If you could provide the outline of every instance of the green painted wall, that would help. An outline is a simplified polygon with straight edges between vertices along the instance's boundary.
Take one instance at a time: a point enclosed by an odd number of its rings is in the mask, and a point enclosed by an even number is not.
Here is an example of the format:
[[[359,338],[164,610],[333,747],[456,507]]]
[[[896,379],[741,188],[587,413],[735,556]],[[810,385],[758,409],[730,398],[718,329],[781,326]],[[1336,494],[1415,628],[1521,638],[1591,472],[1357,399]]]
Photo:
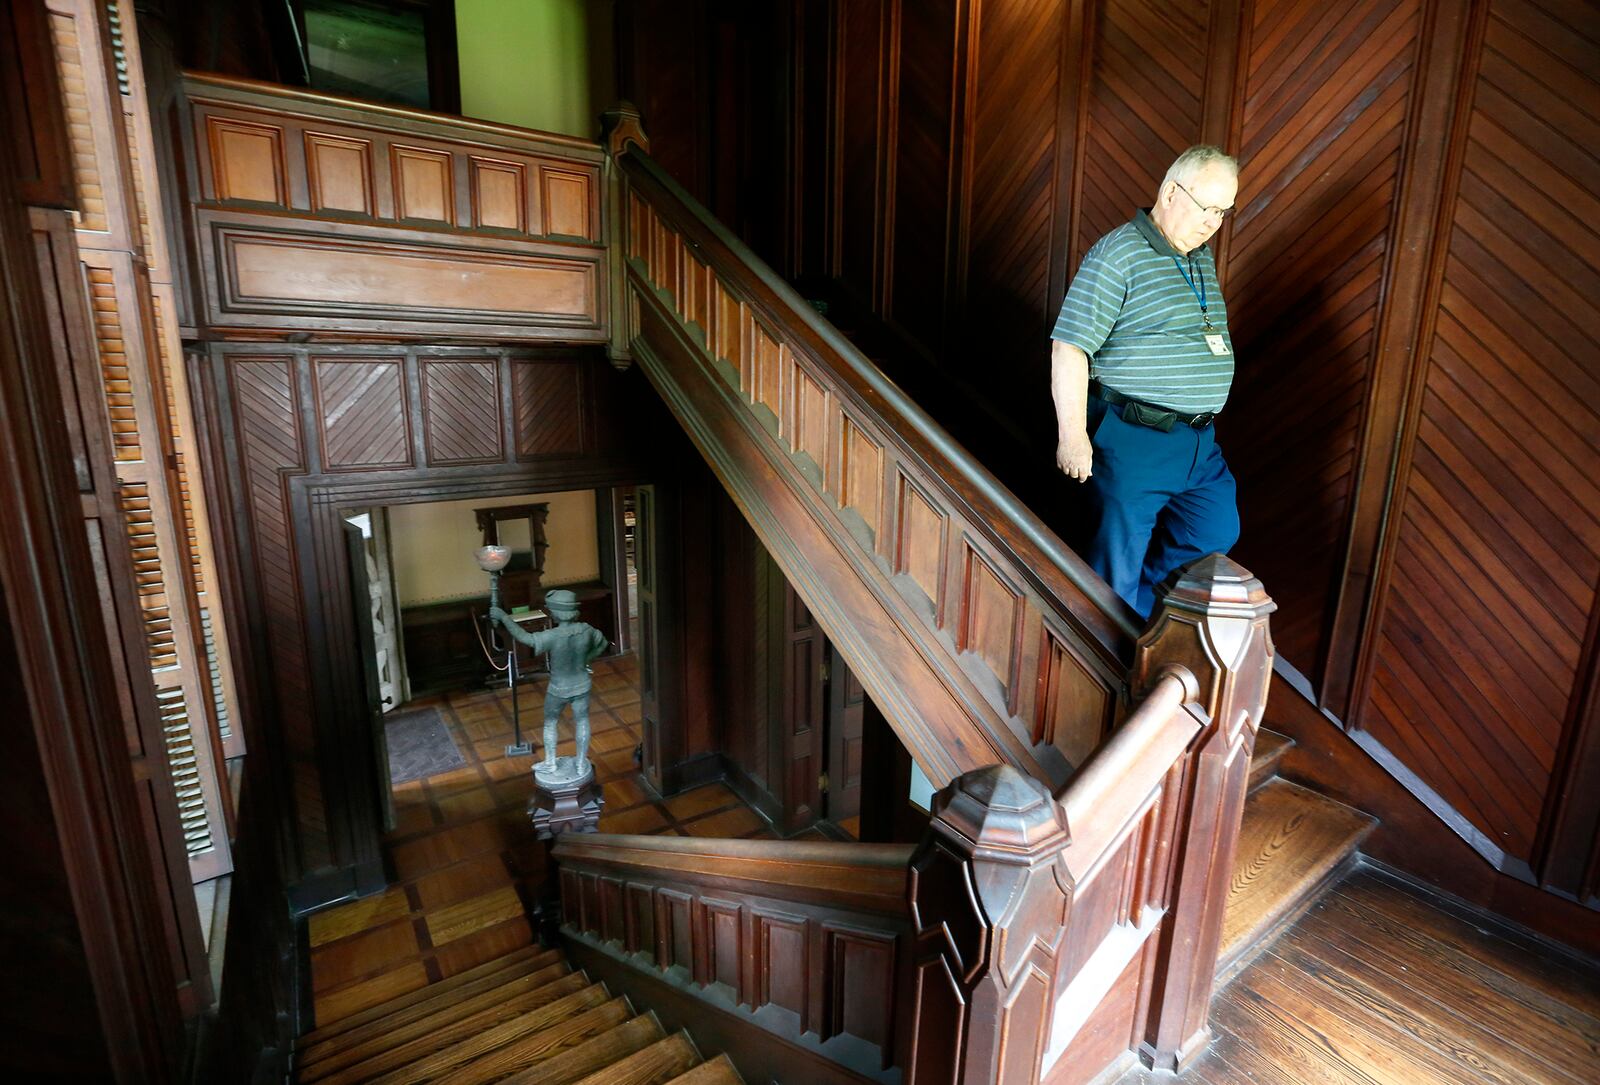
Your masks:
[[[593,102],[590,73],[590,32],[587,0],[455,0],[463,116],[592,138],[598,136],[598,105]]]

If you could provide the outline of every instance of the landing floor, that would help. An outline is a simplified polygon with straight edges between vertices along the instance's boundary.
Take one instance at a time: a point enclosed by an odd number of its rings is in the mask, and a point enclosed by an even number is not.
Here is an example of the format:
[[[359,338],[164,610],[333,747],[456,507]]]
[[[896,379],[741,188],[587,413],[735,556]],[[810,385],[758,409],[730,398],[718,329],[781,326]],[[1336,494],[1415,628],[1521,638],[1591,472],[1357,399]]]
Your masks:
[[[542,848],[533,836],[525,810],[532,788],[531,767],[539,749],[543,682],[519,691],[524,736],[531,736],[533,756],[508,758],[504,752],[512,737],[509,691],[471,691],[418,699],[405,707],[437,706],[467,765],[394,788],[396,829],[385,841],[398,880],[385,893],[316,913],[306,921],[314,1024],[320,1026],[527,945],[533,937],[528,918],[542,879]],[[596,661],[591,706],[591,755],[605,795],[601,832],[772,838],[769,824],[720,782],[662,800],[651,798],[640,786],[632,755],[641,738],[636,656]],[[570,742],[570,724],[562,736]]]
[[[1434,902],[1375,868],[1361,868],[1328,893],[1225,988],[1213,1006],[1214,1043],[1202,1062],[1178,1077],[1133,1070],[1116,1085],[1147,1085],[1154,1082],[1202,1085],[1524,1085],[1590,1085],[1600,1077],[1600,972],[1541,946],[1436,907]]]

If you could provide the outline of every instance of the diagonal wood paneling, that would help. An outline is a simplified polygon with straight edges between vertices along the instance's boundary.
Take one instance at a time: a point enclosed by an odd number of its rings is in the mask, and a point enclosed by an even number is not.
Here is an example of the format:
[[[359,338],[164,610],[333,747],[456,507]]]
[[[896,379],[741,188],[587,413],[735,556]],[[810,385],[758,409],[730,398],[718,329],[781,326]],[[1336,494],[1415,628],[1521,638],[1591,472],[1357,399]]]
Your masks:
[[[1062,22],[1070,16],[1068,0],[1032,0],[1026,3],[982,6],[978,11],[977,45],[969,67],[971,126],[968,155],[969,171],[963,191],[968,202],[963,277],[966,311],[977,317],[976,335],[985,351],[1015,360],[1019,373],[1042,373],[1048,349],[1048,328],[1055,314],[1050,295],[1056,190],[1057,128],[1041,119],[1055,117],[1062,74],[1058,60]],[[1011,387],[1017,408],[1046,412],[1049,406],[1031,380]],[[1030,431],[1049,432],[1049,418],[1041,416],[1024,422]],[[1035,364],[1024,367],[1020,359],[1032,359]]]
[[[581,366],[570,362],[519,362],[513,362],[513,383],[517,452],[518,458],[582,453],[584,445],[582,382]]]
[[[313,362],[325,466],[330,469],[410,465],[410,439],[401,359],[353,360],[314,358]]]
[[[934,355],[943,353],[942,334],[948,281],[954,142],[958,49],[963,27],[958,0],[926,0],[920,4],[902,5],[899,46],[898,116],[892,165],[891,236],[890,262],[886,274],[888,302],[886,315]]]
[[[1236,554],[1271,587],[1280,608],[1274,619],[1274,641],[1285,658],[1309,675],[1319,675],[1324,663],[1326,627],[1344,548],[1364,399],[1371,370],[1419,18],[1417,0],[1364,0],[1352,8],[1303,0],[1262,0],[1254,6],[1245,71],[1240,148],[1241,186],[1224,268],[1238,363],[1235,386],[1219,433],[1237,478],[1244,531]]]
[[[299,583],[284,474],[306,469],[291,360],[282,358],[264,359],[235,356],[228,359],[228,383],[231,397],[258,581],[257,602],[265,622],[272,661],[277,702],[300,837],[304,870],[325,866],[331,858],[323,793],[317,767],[308,660],[298,592]]]
[[[423,394],[425,403],[424,430],[427,459],[430,465],[492,462],[501,458],[502,451],[500,420],[500,392],[498,368],[494,362],[462,362],[425,359],[421,362]]]
[[[1104,0],[1096,10],[1088,110],[1079,159],[1082,163],[1072,262],[1073,269],[1097,238],[1127,221],[1135,208],[1149,206],[1168,165],[1181,151],[1199,139],[1205,51],[1210,14],[1209,1],[1174,6],[1154,0]]]
[[[1491,5],[1478,65],[1415,446],[1403,501],[1393,580],[1382,616],[1383,633],[1365,725],[1495,844],[1517,859],[1531,859],[1577,679],[1600,566],[1600,253],[1600,36],[1577,6],[1498,0]]]

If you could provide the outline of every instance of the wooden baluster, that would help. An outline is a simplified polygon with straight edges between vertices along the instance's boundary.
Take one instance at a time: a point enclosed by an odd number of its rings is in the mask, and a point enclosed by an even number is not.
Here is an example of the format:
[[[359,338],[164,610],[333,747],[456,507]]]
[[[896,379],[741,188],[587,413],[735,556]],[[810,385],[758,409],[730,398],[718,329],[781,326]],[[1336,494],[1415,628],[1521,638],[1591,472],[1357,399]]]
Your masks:
[[[1273,649],[1266,617],[1277,608],[1253,575],[1221,554],[1213,554],[1190,565],[1178,577],[1138,644],[1132,676],[1134,700],[1139,700],[1166,665],[1175,664],[1191,670],[1201,690],[1198,706],[1210,720],[1169,775],[1166,793],[1177,796],[1171,833],[1171,863],[1164,888],[1167,909],[1152,979],[1144,988],[1149,1002],[1140,1057],[1155,1069],[1178,1070],[1203,1051],[1210,1038],[1208,1014],[1229,886],[1242,815],[1255,736],[1260,725],[1272,669]]]
[[[1062,853],[1069,840],[1064,812],[1045,785],[1003,764],[974,771],[957,778],[934,798],[934,821],[912,859],[909,888],[915,941],[912,997],[906,1000],[901,1061],[908,1085],[931,1083],[1032,1083],[1038,1081],[1068,905],[1070,881]]]

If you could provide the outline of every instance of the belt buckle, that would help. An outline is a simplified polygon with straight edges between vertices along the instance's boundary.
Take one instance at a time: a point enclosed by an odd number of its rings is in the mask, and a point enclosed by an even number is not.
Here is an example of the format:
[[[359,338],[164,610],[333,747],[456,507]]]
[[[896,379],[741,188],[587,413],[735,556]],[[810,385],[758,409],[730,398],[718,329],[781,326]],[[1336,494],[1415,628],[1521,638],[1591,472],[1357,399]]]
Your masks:
[[[1190,425],[1195,428],[1205,428],[1211,425],[1214,421],[1216,416],[1216,412],[1206,412],[1193,416],[1190,421]]]

